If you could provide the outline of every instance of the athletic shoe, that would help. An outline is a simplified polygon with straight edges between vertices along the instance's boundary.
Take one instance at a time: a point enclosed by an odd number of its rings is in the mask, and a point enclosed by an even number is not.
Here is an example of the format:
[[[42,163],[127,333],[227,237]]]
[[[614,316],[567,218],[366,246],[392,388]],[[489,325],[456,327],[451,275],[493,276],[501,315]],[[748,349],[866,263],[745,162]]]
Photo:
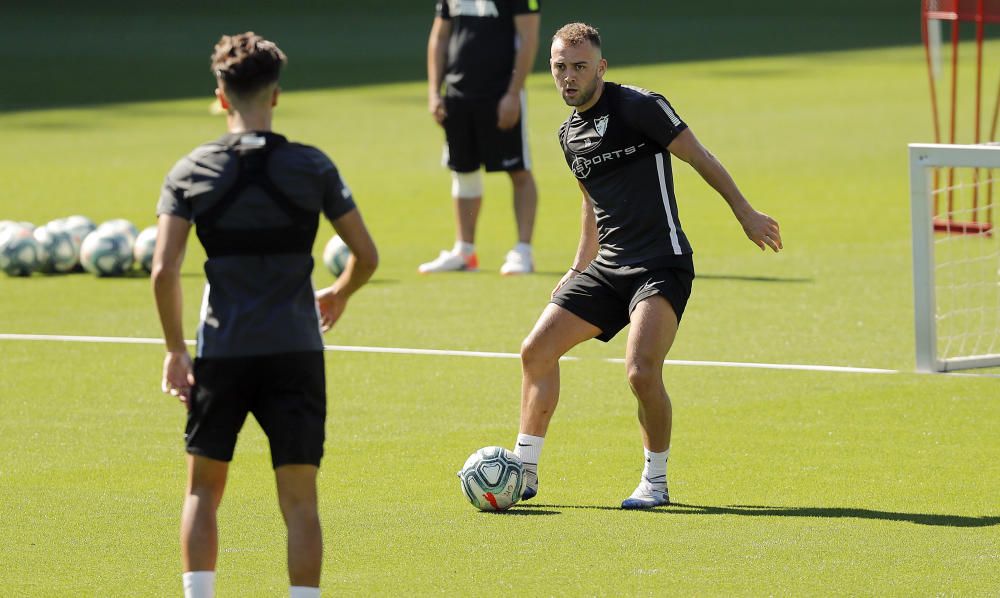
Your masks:
[[[419,273],[424,274],[441,272],[460,271],[474,271],[478,270],[478,260],[476,254],[466,256],[448,251],[441,251],[437,259],[420,265],[418,269]]]
[[[538,479],[536,474],[529,470],[525,470],[525,483],[520,500],[523,501],[528,500],[536,496],[538,487]]]
[[[534,272],[532,256],[530,251],[524,252],[513,249],[506,254],[505,261],[500,270],[500,273],[505,276],[513,275],[528,274]]]
[[[630,497],[624,500],[621,505],[621,509],[647,509],[659,506],[665,506],[670,504],[668,491],[665,485],[662,490],[657,489],[644,477]]]

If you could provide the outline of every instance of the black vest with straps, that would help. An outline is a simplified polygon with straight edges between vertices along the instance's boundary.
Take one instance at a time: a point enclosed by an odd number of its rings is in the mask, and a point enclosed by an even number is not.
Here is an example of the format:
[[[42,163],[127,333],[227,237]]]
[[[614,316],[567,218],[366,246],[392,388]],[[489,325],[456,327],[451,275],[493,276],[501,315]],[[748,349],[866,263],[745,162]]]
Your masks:
[[[263,147],[240,147],[240,137],[230,142],[226,151],[237,155],[237,180],[214,205],[195,217],[196,232],[209,258],[242,255],[311,254],[319,222],[319,211],[314,212],[300,207],[275,185],[268,176],[268,161],[274,150],[287,143],[287,139],[280,135],[268,133],[262,137],[266,141]],[[257,187],[283,212],[289,217],[291,223],[285,226],[248,229],[232,229],[219,227],[218,221],[226,212],[237,204],[244,191],[251,187]]]

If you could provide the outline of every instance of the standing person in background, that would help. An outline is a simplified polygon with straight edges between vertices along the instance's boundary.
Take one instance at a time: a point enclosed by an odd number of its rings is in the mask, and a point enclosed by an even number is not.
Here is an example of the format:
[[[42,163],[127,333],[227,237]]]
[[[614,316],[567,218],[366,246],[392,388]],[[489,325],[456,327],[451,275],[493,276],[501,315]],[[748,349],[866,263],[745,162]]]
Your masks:
[[[694,281],[693,251],[680,225],[671,169],[671,154],[688,164],[726,201],[749,240],[763,250],[780,251],[782,245],[778,222],[753,208],[721,163],[702,145],[661,94],[604,80],[608,62],[603,58],[598,30],[582,23],[571,23],[559,29],[551,39],[550,72],[565,104],[575,108],[558,133],[567,164],[577,179],[582,195],[581,234],[574,262],[553,290],[551,299],[521,347],[522,379],[520,430],[514,452],[524,461],[526,484],[522,499],[530,499],[538,493],[538,464],[545,436],[560,395],[559,358],[579,343],[595,337],[605,343],[630,324],[625,356],[628,384],[638,403],[638,416],[644,449],[644,467],[637,488],[620,505],[626,509],[644,509],[668,504],[667,467],[672,427],[672,406],[663,383],[663,363],[676,335]]]
[[[347,188],[331,160],[317,148],[292,142],[272,131],[272,117],[279,95],[278,78],[286,57],[274,43],[250,32],[221,38],[214,50],[211,69],[217,80],[216,96],[227,113],[228,135],[200,146],[179,161],[166,177],[158,205],[158,233],[151,282],[167,347],[161,388],[188,406],[186,437],[188,482],[181,523],[181,547],[185,596],[189,598],[213,597],[218,546],[217,514],[238,434],[248,413],[252,413],[268,437],[280,508],[288,530],[287,554],[291,598],[319,596],[322,549],[316,482],[325,437],[326,393],[322,335],[341,317],[350,296],[369,280],[378,263],[377,249]],[[205,287],[195,362],[188,355],[183,335],[180,273],[192,221],[207,254]],[[311,284],[312,250],[321,213],[327,217],[352,252],[346,268],[333,285],[315,293]]]
[[[508,254],[499,272],[505,275],[527,274],[535,270],[531,244],[537,205],[537,191],[531,169],[526,127],[524,83],[535,59],[540,25],[540,0],[439,0],[428,44],[427,66],[430,115],[445,129],[446,143],[444,161],[452,173],[452,195],[457,226],[456,243],[450,251],[442,251],[438,258],[419,266],[419,273],[478,270],[478,260],[475,249],[475,232],[482,202],[483,188],[481,165],[489,172],[506,171],[511,178],[518,242]],[[442,84],[446,95],[441,95]]]

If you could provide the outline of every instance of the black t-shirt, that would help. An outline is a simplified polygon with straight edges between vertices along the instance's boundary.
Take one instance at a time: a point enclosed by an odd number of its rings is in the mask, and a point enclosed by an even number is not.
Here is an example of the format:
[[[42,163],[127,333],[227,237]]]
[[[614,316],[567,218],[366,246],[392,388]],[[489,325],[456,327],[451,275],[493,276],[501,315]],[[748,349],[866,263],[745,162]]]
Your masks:
[[[206,281],[197,336],[197,357],[232,357],[322,350],[323,346],[311,277],[313,261],[310,255],[291,253],[268,255],[230,255],[209,258],[205,264]],[[274,133],[228,134],[217,141],[201,145],[177,162],[165,179],[156,212],[193,220],[217,204],[237,180],[238,164],[237,150],[257,151],[278,138]],[[289,142],[274,148],[267,163],[269,179],[298,207],[334,220],[355,208],[353,197],[332,161],[315,147]],[[217,221],[223,228],[249,230],[286,225],[290,218],[257,186],[243,191],[236,204]]]
[[[559,136],[567,163],[593,200],[600,246],[597,260],[608,265],[620,265],[685,263],[692,251],[679,220],[672,175],[670,155],[665,148],[687,127],[663,96],[647,90],[606,82],[598,103],[583,113],[574,112],[561,126]]]
[[[436,15],[451,22],[452,27],[448,48],[445,78],[447,96],[466,99],[493,99],[501,97],[505,92],[510,82],[518,42],[514,20],[516,15],[540,12],[540,0],[437,0]]]

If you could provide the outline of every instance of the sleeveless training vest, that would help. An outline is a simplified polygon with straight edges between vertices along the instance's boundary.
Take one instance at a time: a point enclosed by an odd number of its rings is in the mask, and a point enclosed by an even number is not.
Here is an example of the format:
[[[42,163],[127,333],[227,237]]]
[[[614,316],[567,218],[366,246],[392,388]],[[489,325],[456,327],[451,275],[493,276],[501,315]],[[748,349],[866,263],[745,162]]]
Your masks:
[[[300,207],[295,203],[270,180],[267,171],[268,161],[272,152],[286,143],[287,139],[280,135],[268,134],[263,148],[241,149],[237,147],[239,140],[234,141],[225,151],[237,153],[237,179],[216,204],[195,217],[196,232],[209,258],[239,255],[311,254],[319,222],[319,211],[314,212]],[[256,186],[293,222],[285,226],[248,229],[228,229],[217,226],[219,219],[239,201],[244,190]]]

